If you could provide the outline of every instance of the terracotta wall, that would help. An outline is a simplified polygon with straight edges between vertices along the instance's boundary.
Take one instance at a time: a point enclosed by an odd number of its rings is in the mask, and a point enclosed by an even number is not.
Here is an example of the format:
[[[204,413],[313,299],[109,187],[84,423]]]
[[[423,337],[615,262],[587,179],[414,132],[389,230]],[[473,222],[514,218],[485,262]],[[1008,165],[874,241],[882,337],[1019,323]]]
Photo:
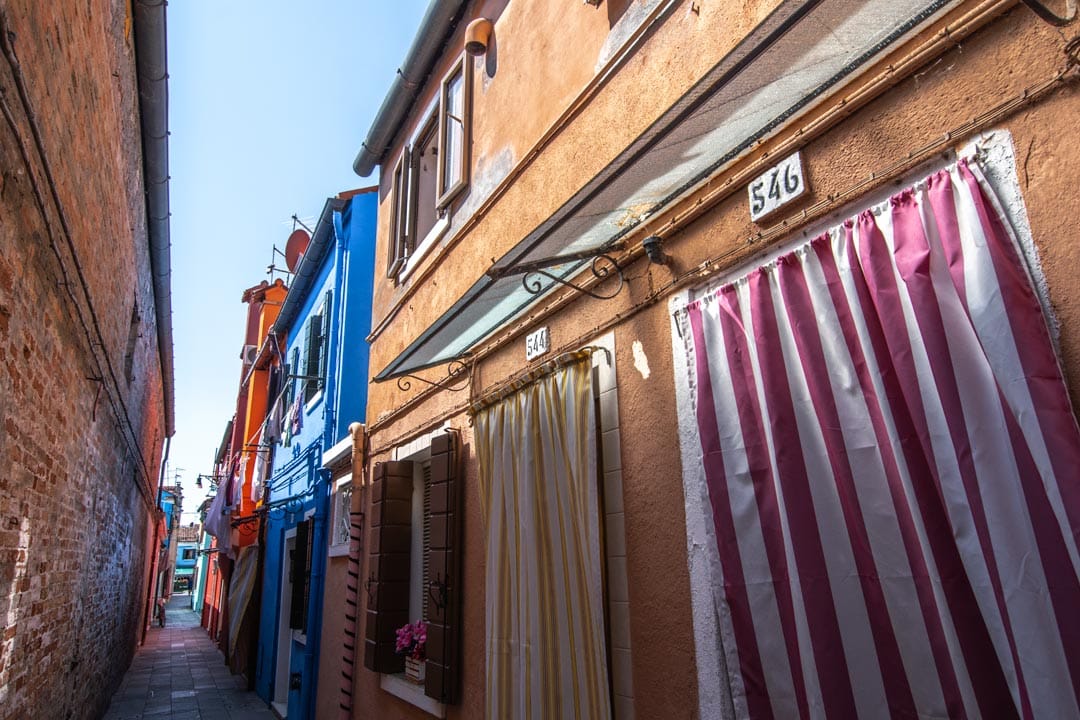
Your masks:
[[[663,268],[639,261],[628,268],[629,286],[618,298],[604,302],[581,298],[539,323],[550,327],[555,346],[615,320],[616,347],[635,706],[636,717],[696,717],[697,699],[684,510],[667,297],[647,305],[651,291],[710,258],[731,254],[718,272],[731,271],[768,249],[768,244],[748,242],[761,228],[750,222],[745,190],[739,190],[665,243],[674,264]],[[445,243],[453,257],[430,261],[438,267],[372,347],[373,370],[379,370],[470,285],[491,260],[541,222],[667,106],[769,9],[769,3],[684,3],[628,64],[522,174],[494,208],[484,214],[460,244]],[[792,216],[813,202],[844,191],[876,172],[873,192],[886,191],[898,178],[880,172],[923,146],[1064,67],[1063,36],[1020,6],[1009,10],[906,77],[888,91],[801,148],[812,195],[790,209]],[[1061,332],[1061,355],[1074,402],[1080,399],[1080,288],[1074,277],[1080,253],[1077,224],[1080,154],[1074,126],[1080,107],[1075,81],[994,125],[1012,133],[1019,167],[1019,180]],[[475,459],[471,443],[465,533],[466,606],[463,638],[465,659],[463,700],[447,717],[480,717],[483,703],[483,543],[475,485]],[[392,382],[372,387],[368,418],[377,460],[384,459],[392,447],[464,403],[463,394],[437,393],[388,420],[386,413],[403,405],[419,391],[402,392]],[[524,364],[523,338],[517,337],[494,350],[476,369],[473,388],[478,392],[519,370]],[[380,717],[424,717],[423,713],[379,690],[376,675],[362,670],[358,697]],[[500,65],[491,87],[514,75],[518,60],[509,37],[514,3],[495,26],[500,38]],[[391,309],[393,298],[412,290],[379,282],[374,322]],[[477,96],[476,114],[514,114]],[[531,17],[538,33],[553,32],[553,18]],[[561,29],[578,22],[578,15],[560,7]],[[520,148],[532,138],[484,144],[486,154],[503,142]],[[956,134],[945,147],[959,149],[972,138]],[[598,43],[582,38],[581,54],[597,53]],[[467,418],[460,413],[450,422],[468,432]],[[384,187],[381,223],[388,213]],[[777,234],[772,244],[791,239]]]

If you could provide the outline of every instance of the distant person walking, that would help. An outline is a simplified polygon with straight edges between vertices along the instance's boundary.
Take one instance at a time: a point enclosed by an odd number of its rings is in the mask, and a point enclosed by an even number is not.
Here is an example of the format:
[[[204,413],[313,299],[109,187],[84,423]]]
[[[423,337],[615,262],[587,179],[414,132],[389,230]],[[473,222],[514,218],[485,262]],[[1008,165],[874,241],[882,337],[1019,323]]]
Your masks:
[[[157,600],[157,609],[159,626],[163,628],[165,626],[166,616],[166,610],[167,598],[164,596],[160,596]]]

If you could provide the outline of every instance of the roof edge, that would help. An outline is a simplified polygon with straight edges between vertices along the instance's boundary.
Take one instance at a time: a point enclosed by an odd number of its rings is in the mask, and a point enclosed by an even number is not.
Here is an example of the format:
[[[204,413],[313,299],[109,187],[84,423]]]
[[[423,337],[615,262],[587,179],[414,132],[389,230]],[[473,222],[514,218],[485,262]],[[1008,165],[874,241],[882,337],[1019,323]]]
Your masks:
[[[467,0],[431,0],[403,63],[398,69],[390,89],[385,97],[353,163],[353,170],[361,177],[369,177],[376,166],[381,164],[400,125],[410,112],[423,85],[463,13]]]

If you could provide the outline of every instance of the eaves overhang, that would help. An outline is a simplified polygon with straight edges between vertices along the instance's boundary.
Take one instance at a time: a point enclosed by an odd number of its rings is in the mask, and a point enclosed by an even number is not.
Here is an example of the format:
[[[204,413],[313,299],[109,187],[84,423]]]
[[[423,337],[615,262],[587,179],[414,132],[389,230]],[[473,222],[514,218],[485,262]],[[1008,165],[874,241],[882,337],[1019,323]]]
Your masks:
[[[327,199],[313,232],[307,248],[296,270],[284,302],[271,330],[272,333],[287,335],[298,315],[315,282],[320,268],[336,239],[333,216],[335,212],[341,212],[346,204],[345,200],[334,197]]]
[[[961,0],[790,0],[783,3],[642,134],[563,205],[490,267],[463,295],[372,379],[381,382],[465,357],[473,347],[524,314],[585,267],[588,255],[608,252],[649,218],[693,192],[762,140],[824,100],[872,61]],[[521,268],[542,260],[550,277],[522,274]],[[522,280],[527,278],[534,288],[528,290]]]
[[[402,124],[409,115],[436,62],[443,52],[465,10],[467,0],[431,0],[404,61],[395,74],[393,82],[362,144],[353,164],[354,171],[361,177],[368,177],[383,160]]]

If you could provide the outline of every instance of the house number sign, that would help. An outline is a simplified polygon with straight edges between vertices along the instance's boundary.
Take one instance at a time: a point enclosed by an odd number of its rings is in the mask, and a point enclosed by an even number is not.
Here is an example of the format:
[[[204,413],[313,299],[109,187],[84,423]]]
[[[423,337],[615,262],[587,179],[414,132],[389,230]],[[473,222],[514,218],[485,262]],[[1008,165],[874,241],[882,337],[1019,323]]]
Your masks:
[[[549,328],[543,327],[530,334],[526,338],[526,360],[530,361],[550,350],[550,335]]]
[[[748,187],[751,220],[755,222],[773,212],[782,206],[804,194],[807,189],[802,170],[801,153],[797,151],[752,181]]]

